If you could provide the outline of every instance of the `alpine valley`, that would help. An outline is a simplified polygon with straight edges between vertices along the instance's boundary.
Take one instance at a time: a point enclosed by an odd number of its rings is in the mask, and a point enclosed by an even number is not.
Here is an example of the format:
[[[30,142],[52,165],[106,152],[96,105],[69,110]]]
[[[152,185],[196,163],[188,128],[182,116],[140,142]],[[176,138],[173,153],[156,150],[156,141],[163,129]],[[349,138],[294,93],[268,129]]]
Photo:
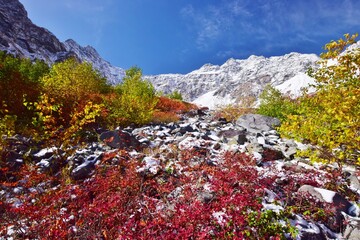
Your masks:
[[[285,93],[298,95],[302,87],[308,86],[313,80],[305,74],[308,67],[314,66],[319,57],[314,54],[289,53],[285,55],[267,58],[260,56],[251,56],[247,59],[241,60],[231,58],[222,65],[205,64],[201,68],[184,75],[180,74],[163,74],[144,77],[150,80],[157,90],[167,94],[175,90],[179,91],[185,100],[201,105],[213,108],[217,105],[230,104],[247,97],[258,97],[265,85],[270,84]],[[74,57],[81,61],[87,61],[113,84],[120,83],[125,74],[124,69],[112,65],[101,57],[93,47],[89,46],[83,47],[71,39],[61,42],[56,36],[46,29],[35,25],[29,18],[23,5],[17,0],[0,0],[0,49],[14,55],[43,60],[50,64],[70,57]]]
[[[347,79],[341,74],[333,89],[346,84],[340,93],[320,95],[321,90],[304,97],[308,105],[302,103],[299,97],[303,89],[319,82],[305,74],[310,67],[319,70],[317,62],[321,59],[314,54],[289,53],[283,56],[266,57],[253,55],[246,59],[230,59],[221,65],[207,64],[187,74],[163,74],[142,77],[153,84],[141,80],[141,70],[135,68],[125,74],[125,70],[111,65],[91,46],[81,46],[72,39],[62,42],[48,30],[33,24],[20,0],[0,0],[0,50],[4,60],[0,64],[0,107],[0,239],[246,239],[351,239],[360,239],[360,161],[359,94],[360,50],[355,50],[346,66],[352,70]],[[267,85],[271,85],[287,96],[273,108],[278,112],[283,113],[287,103],[291,110],[309,114],[287,131],[299,133],[298,125],[308,127],[310,133],[300,137],[282,134],[281,127],[286,124],[282,119],[260,114],[254,106],[239,107],[235,104],[251,99],[258,103],[259,97]],[[58,81],[47,72],[33,81],[29,73],[33,66],[48,68],[47,64],[51,65],[50,72],[63,64],[84,65],[92,70],[84,78],[77,72],[64,68]],[[228,105],[242,112],[233,119],[228,119],[217,106]],[[186,102],[155,94],[153,87],[164,94],[179,92]],[[333,161],[310,161],[312,152]],[[339,58],[328,62],[336,67],[343,67]],[[308,137],[314,132],[322,137],[317,142]],[[79,88],[71,88],[78,79],[84,80]],[[327,105],[311,104],[317,100],[322,103],[325,98]],[[88,65],[82,62],[90,62],[103,78]],[[359,42],[350,47],[360,49]],[[48,64],[30,60],[42,59]],[[327,140],[332,145],[320,145]],[[332,160],[338,156],[344,162]],[[63,82],[65,87],[57,89]]]

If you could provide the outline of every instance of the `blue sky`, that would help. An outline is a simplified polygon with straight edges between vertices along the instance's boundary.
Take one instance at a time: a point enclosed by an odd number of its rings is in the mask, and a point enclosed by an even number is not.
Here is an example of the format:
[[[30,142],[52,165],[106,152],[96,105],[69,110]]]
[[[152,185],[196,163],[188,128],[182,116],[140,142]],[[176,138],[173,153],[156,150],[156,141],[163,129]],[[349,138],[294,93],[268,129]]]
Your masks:
[[[31,20],[36,24],[46,28],[56,35],[62,41],[71,38],[83,46],[90,45],[97,49],[101,56],[112,64],[126,69],[135,65],[143,69],[144,74],[177,73],[187,73],[200,67],[206,63],[221,64],[231,57],[241,59],[251,55],[276,56],[281,55],[294,51],[304,53],[321,53],[323,45],[331,40],[336,40],[346,33],[360,32],[360,0],[354,0],[60,0],[20,0],[24,5]]]

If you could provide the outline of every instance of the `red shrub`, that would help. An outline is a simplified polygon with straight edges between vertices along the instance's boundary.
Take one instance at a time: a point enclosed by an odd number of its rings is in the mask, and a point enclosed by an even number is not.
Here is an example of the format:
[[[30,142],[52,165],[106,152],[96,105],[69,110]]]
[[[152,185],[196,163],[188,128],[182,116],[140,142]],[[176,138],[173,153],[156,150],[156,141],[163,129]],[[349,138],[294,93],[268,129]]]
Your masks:
[[[159,97],[158,100],[157,104],[155,108],[156,109],[163,112],[173,112],[177,113],[184,112],[188,111],[192,109],[197,109],[197,107],[193,104],[192,104],[177,100],[168,98],[166,97]]]
[[[179,119],[179,115],[173,112],[164,112],[156,111],[153,113],[153,117],[152,122],[157,123],[164,123],[177,122]]]
[[[189,167],[188,163],[194,158],[207,157],[194,154],[182,154],[182,158],[177,163],[182,169],[181,175],[176,168],[173,173],[160,170],[155,176],[138,173],[139,162],[135,159],[122,160],[120,166],[102,165],[96,169],[98,174],[78,185],[59,185],[56,189],[50,190],[45,194],[34,194],[19,208],[13,208],[8,211],[14,216],[14,221],[8,223],[19,227],[28,226],[27,232],[20,237],[37,238],[125,239],[243,239],[245,233],[255,233],[256,229],[249,228],[248,213],[261,211],[262,206],[260,200],[263,195],[263,188],[258,179],[254,160],[242,154],[225,153],[218,166],[209,166],[205,162],[194,168]],[[214,196],[205,202],[201,195],[205,191]],[[105,163],[114,155],[107,154]],[[36,199],[35,203],[31,203],[30,199]],[[209,187],[205,190],[205,183]]]

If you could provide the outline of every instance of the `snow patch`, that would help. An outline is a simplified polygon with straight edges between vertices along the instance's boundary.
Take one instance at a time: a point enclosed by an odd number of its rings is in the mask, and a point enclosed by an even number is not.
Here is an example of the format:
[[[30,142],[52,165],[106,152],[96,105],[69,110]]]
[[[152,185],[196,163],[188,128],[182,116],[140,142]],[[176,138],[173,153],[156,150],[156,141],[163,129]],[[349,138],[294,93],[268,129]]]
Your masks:
[[[315,79],[308,76],[307,74],[303,73],[298,73],[298,74],[281,84],[277,86],[274,87],[279,90],[280,90],[281,93],[288,95],[293,98],[296,98],[300,96],[304,88],[308,88],[308,93],[312,93],[315,92],[315,88],[310,86],[311,85],[315,84]]]
[[[224,106],[230,104],[232,104],[236,101],[233,99],[228,95],[224,96],[226,97],[220,97],[222,96],[215,95],[216,90],[213,91],[211,91],[204,94],[195,99],[192,103],[196,104],[196,105],[204,107],[208,107],[210,109],[214,109],[218,107]]]
[[[333,199],[336,193],[332,191],[320,188],[318,188],[314,187],[314,191],[315,190],[321,194],[323,199],[327,202],[330,203],[334,202],[333,201]]]

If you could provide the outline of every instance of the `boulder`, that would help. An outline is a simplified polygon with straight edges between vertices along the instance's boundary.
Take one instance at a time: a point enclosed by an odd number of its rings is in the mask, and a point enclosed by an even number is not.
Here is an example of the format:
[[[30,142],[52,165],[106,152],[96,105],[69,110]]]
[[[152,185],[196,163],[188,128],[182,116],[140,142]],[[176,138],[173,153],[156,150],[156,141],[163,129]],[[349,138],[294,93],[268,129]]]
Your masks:
[[[93,170],[95,169],[94,162],[89,161],[85,161],[85,162],[75,168],[71,171],[71,175],[70,175],[72,179],[77,180],[81,180],[86,178],[90,176]]]
[[[335,215],[335,221],[336,219],[335,225],[329,227],[341,226],[343,218],[343,214],[345,214],[354,217],[358,217],[359,213],[358,207],[357,207],[351,203],[342,196],[336,192],[321,188],[314,187],[310,185],[304,185],[299,188],[297,192],[301,194],[304,194],[314,198],[316,200],[323,203],[329,203],[333,205],[333,212]],[[340,229],[335,229],[338,230]]]
[[[236,122],[237,125],[242,127],[246,129],[248,132],[255,133],[267,132],[274,129],[274,127],[276,127],[280,125],[280,120],[276,118],[266,116],[257,114],[245,114],[240,117]]]
[[[103,132],[100,136],[100,140],[104,142],[109,146],[112,148],[125,149],[135,148],[136,149],[140,147],[140,143],[133,135],[128,132],[120,130],[117,130],[113,131],[109,131]]]
[[[20,168],[24,163],[23,156],[20,154],[14,151],[8,151],[3,154],[3,156],[5,160],[7,167],[9,167],[10,170],[16,170]]]

